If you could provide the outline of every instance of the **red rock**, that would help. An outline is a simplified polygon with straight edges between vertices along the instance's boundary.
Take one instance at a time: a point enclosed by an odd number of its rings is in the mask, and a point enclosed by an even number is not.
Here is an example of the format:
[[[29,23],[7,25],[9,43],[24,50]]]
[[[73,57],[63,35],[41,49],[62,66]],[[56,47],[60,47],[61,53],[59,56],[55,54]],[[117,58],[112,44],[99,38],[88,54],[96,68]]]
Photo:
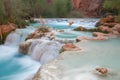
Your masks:
[[[101,18],[99,22],[96,23],[96,27],[98,27],[102,25],[105,25],[110,26],[110,24],[112,28],[115,24],[114,25],[115,19],[115,17],[113,16],[108,16],[104,18]]]
[[[80,26],[77,28],[81,31],[83,31],[87,29],[81,26]]]
[[[114,31],[116,31],[120,33],[120,24],[115,25],[112,29]]]
[[[107,74],[108,73],[108,69],[106,68],[96,68],[96,72],[97,71],[102,74]]]
[[[117,23],[113,22],[111,23],[105,23],[102,25],[110,27],[114,27]]]
[[[62,47],[65,51],[78,50],[82,50],[76,46],[75,45],[71,43],[68,43],[62,46]]]
[[[93,32],[93,36],[97,36],[95,37],[102,36],[109,36],[111,34],[106,34],[99,32]]]
[[[15,24],[11,23],[7,25],[0,25],[0,40],[4,39],[3,38],[3,35],[6,34],[8,34],[12,31],[16,29]]]
[[[110,28],[107,26],[100,26],[96,29],[99,30],[104,33],[104,32],[109,33],[111,32],[111,28]]]
[[[102,5],[104,1],[105,0],[72,0],[72,4],[73,10],[76,10],[80,12],[80,14],[81,12],[83,16],[88,17],[97,17],[98,16],[98,12],[97,12],[98,10],[100,14],[102,10]]]

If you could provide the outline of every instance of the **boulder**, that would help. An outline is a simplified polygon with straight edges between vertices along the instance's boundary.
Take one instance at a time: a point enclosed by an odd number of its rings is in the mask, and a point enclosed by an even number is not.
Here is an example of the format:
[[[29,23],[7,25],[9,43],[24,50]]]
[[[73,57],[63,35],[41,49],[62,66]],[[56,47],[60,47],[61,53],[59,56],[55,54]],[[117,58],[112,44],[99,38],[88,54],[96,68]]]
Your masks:
[[[112,31],[116,31],[120,33],[120,24],[116,24],[112,29]]]
[[[97,28],[97,32],[98,31],[105,33],[110,33],[111,32],[111,28],[110,28],[107,26],[100,26]]]
[[[108,73],[108,69],[106,68],[96,68],[96,72],[97,71],[102,74],[107,74]]]
[[[28,52],[29,47],[31,44],[31,42],[27,41],[23,42],[19,45],[19,52],[24,53],[22,54],[27,54]]]
[[[82,26],[80,26],[74,29],[76,31],[86,31],[87,29]]]
[[[71,21],[67,23],[69,23],[69,27],[70,26],[75,23],[72,21]]]
[[[69,51],[78,50],[82,50],[76,46],[75,45],[71,43],[68,43],[64,45],[63,44],[62,49],[65,51]]]
[[[97,37],[102,36],[109,36],[111,34],[107,34],[99,32],[93,32],[93,36]]]
[[[104,23],[104,26],[107,26],[111,28],[115,26],[117,23],[113,22],[109,23]]]
[[[104,18],[101,18],[99,22],[96,23],[96,27],[98,27],[105,24],[109,25],[107,23],[114,23],[115,21],[115,17],[113,16],[108,16]],[[114,24],[112,24],[112,25],[113,25]]]

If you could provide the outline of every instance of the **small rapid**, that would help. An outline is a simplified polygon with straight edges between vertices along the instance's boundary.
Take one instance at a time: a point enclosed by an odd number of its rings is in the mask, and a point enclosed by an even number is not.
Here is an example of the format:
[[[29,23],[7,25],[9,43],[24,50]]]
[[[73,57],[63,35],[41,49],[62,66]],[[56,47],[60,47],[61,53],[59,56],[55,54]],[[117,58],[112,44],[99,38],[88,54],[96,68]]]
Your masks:
[[[39,39],[31,40],[30,43],[31,43],[29,47],[28,46],[28,50],[27,54],[29,55],[23,55],[23,54],[19,52],[19,44],[24,41],[25,41],[26,36],[31,33],[35,31],[41,24],[40,23],[36,23],[34,24],[30,24],[30,26],[26,26],[28,27],[23,29],[18,29],[15,31],[9,34],[8,37],[7,37],[4,45],[0,45],[0,80],[24,80],[28,78],[29,76],[29,78],[33,77],[33,75],[37,72],[41,65],[45,64],[54,59],[58,57],[59,53],[59,50],[61,46],[61,44],[55,41],[52,41],[44,39]],[[67,31],[69,29],[72,33],[71,29],[72,29],[81,25],[85,26],[83,27],[93,28],[95,23],[98,19],[71,19],[75,21],[74,23],[75,24],[70,27],[68,27],[68,22],[72,20],[70,19],[51,19],[47,19],[46,22],[49,27],[55,30],[63,30]],[[66,33],[60,33],[58,36],[58,38],[62,38],[62,40],[64,36],[66,39]],[[85,33],[78,34],[74,32],[73,35],[74,38],[78,35],[84,34]],[[71,34],[68,33],[70,36]],[[57,35],[56,36],[57,38]],[[75,37],[74,36],[75,34]]]

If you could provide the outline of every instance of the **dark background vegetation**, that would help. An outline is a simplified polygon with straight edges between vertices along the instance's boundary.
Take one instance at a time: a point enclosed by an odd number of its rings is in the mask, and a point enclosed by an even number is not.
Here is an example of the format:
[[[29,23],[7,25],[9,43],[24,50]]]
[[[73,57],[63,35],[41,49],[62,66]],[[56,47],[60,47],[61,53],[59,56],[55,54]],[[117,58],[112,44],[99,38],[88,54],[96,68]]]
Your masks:
[[[29,24],[24,20],[28,20],[33,21],[30,19],[34,17],[39,18],[41,17],[46,18],[56,18],[54,17],[63,18],[63,17],[70,18],[76,16],[81,17],[80,13],[76,11],[77,15],[72,11],[72,7],[71,0],[54,0],[52,3],[51,0],[0,0],[0,25],[3,24],[14,23],[18,25],[18,28],[22,28],[26,25]],[[103,5],[103,15],[106,14],[119,15],[120,11],[120,0],[105,0],[104,4]]]

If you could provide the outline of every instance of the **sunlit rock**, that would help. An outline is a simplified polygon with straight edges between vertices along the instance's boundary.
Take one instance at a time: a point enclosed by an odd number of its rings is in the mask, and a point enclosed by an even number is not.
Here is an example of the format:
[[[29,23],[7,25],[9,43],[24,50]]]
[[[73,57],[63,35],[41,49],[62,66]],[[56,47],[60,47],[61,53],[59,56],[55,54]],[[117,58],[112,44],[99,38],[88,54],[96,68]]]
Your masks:
[[[102,25],[107,25],[105,24],[109,25],[106,23],[111,23],[115,22],[115,17],[113,16],[108,16],[104,18],[101,18],[99,22],[96,23],[96,27],[98,27]],[[113,26],[114,26],[114,25],[113,24]]]
[[[102,74],[107,74],[108,73],[108,69],[106,68],[96,68],[96,72],[97,71]]]
[[[71,43],[68,43],[64,45],[61,47],[65,50],[63,51],[71,51],[74,50],[72,51],[77,50],[82,50],[80,48]]]
[[[87,31],[87,29],[81,26],[78,27],[73,30],[78,31]]]
[[[112,29],[112,31],[117,31],[120,35],[120,24],[115,25]]]
[[[110,34],[106,34],[101,32],[93,32],[93,36],[99,37],[100,36],[110,36]]]
[[[77,42],[88,40],[90,40],[90,38],[83,36],[78,36],[76,39]]]

